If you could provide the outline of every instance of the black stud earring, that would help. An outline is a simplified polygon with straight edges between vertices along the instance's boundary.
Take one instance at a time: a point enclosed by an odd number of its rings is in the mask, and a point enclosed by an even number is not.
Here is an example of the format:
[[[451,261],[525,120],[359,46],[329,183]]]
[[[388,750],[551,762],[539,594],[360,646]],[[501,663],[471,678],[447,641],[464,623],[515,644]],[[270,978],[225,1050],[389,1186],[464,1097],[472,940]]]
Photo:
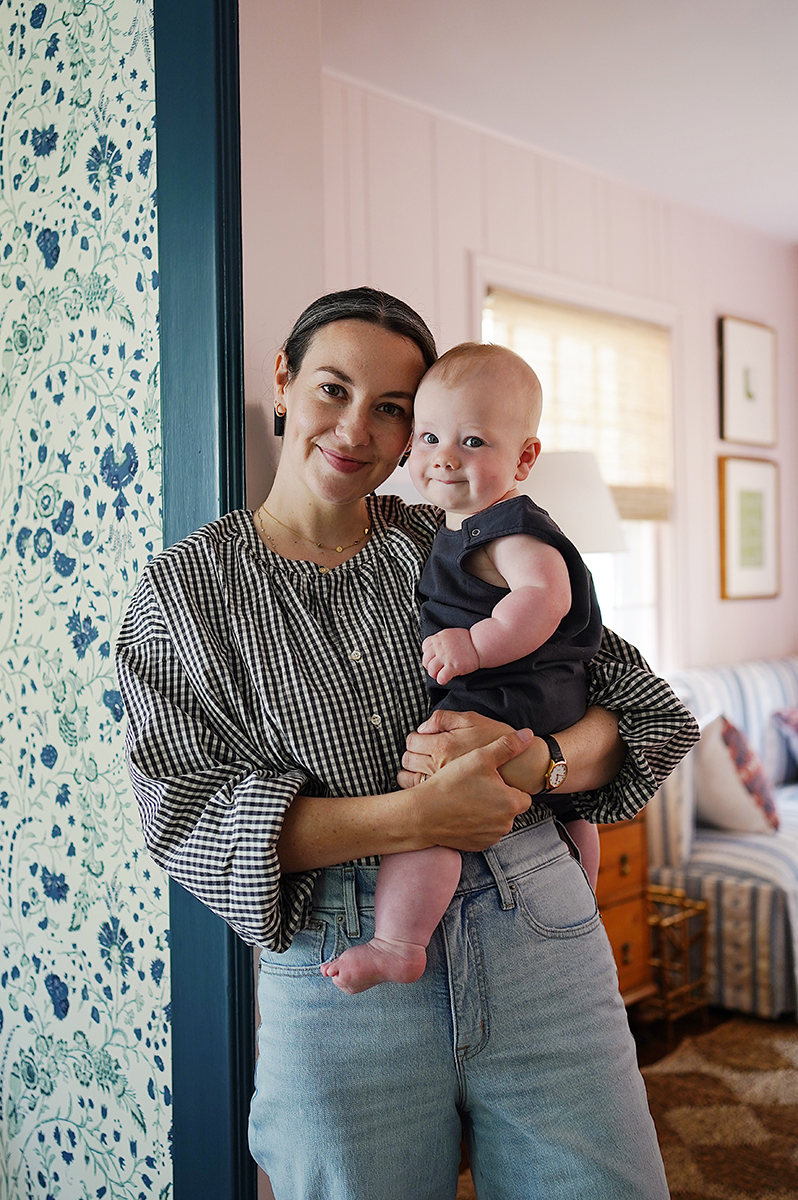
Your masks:
[[[285,432],[286,412],[285,407],[281,411],[279,406],[275,406],[274,413],[274,432],[275,436],[283,438]]]

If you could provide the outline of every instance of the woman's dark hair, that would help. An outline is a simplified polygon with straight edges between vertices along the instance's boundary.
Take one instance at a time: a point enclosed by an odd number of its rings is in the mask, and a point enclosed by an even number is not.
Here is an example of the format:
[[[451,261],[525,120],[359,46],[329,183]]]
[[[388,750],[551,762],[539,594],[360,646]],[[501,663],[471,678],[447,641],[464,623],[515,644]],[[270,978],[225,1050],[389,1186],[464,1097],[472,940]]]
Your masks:
[[[323,327],[338,321],[355,319],[382,327],[414,342],[421,351],[426,367],[430,367],[438,358],[433,336],[423,319],[404,302],[386,293],[367,287],[361,287],[327,294],[314,301],[299,317],[283,347],[290,376],[295,376],[300,369],[306,352],[316,332]]]

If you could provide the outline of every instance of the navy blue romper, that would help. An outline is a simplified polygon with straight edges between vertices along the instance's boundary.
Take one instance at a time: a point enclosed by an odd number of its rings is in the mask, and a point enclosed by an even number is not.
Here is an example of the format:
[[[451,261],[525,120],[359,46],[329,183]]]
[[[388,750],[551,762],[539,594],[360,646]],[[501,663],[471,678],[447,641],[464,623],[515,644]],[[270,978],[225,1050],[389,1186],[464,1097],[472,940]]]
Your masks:
[[[577,549],[544,510],[524,495],[501,502],[465,519],[460,530],[440,529],[420,578],[422,639],[450,627],[469,628],[489,615],[509,590],[486,582],[469,573],[463,564],[472,551],[499,538],[526,533],[558,549],[568,568],[572,597],[572,606],[550,639],[530,654],[499,667],[483,669],[453,679],[441,687],[428,675],[427,685],[433,708],[478,712],[517,728],[529,727],[538,735],[554,733],[575,723],[585,714],[587,695],[584,666],[597,652],[601,642],[602,622],[591,576]],[[551,806],[566,820],[576,815],[569,807],[568,816],[557,802]]]

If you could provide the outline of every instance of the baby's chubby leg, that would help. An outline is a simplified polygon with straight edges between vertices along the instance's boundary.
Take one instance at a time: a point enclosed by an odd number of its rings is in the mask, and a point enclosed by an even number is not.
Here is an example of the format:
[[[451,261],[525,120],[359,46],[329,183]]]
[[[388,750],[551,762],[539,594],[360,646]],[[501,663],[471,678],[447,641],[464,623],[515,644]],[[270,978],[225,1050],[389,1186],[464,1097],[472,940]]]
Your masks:
[[[424,850],[383,856],[375,890],[375,935],[371,942],[349,948],[337,959],[322,966],[321,971],[346,993],[357,993],[382,982],[407,983],[415,981],[423,974],[426,964],[426,948],[454,893],[460,878],[461,860],[458,851],[445,847],[432,847]]]

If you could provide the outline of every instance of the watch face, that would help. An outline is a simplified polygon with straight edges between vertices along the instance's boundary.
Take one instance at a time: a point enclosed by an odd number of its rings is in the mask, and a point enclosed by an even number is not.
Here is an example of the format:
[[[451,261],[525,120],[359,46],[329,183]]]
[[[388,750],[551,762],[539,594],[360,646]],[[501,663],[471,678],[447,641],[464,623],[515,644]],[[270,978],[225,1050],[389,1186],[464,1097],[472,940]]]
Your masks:
[[[567,775],[567,766],[565,762],[553,762],[550,767],[548,774],[548,787],[550,790],[559,786],[564,782]]]

